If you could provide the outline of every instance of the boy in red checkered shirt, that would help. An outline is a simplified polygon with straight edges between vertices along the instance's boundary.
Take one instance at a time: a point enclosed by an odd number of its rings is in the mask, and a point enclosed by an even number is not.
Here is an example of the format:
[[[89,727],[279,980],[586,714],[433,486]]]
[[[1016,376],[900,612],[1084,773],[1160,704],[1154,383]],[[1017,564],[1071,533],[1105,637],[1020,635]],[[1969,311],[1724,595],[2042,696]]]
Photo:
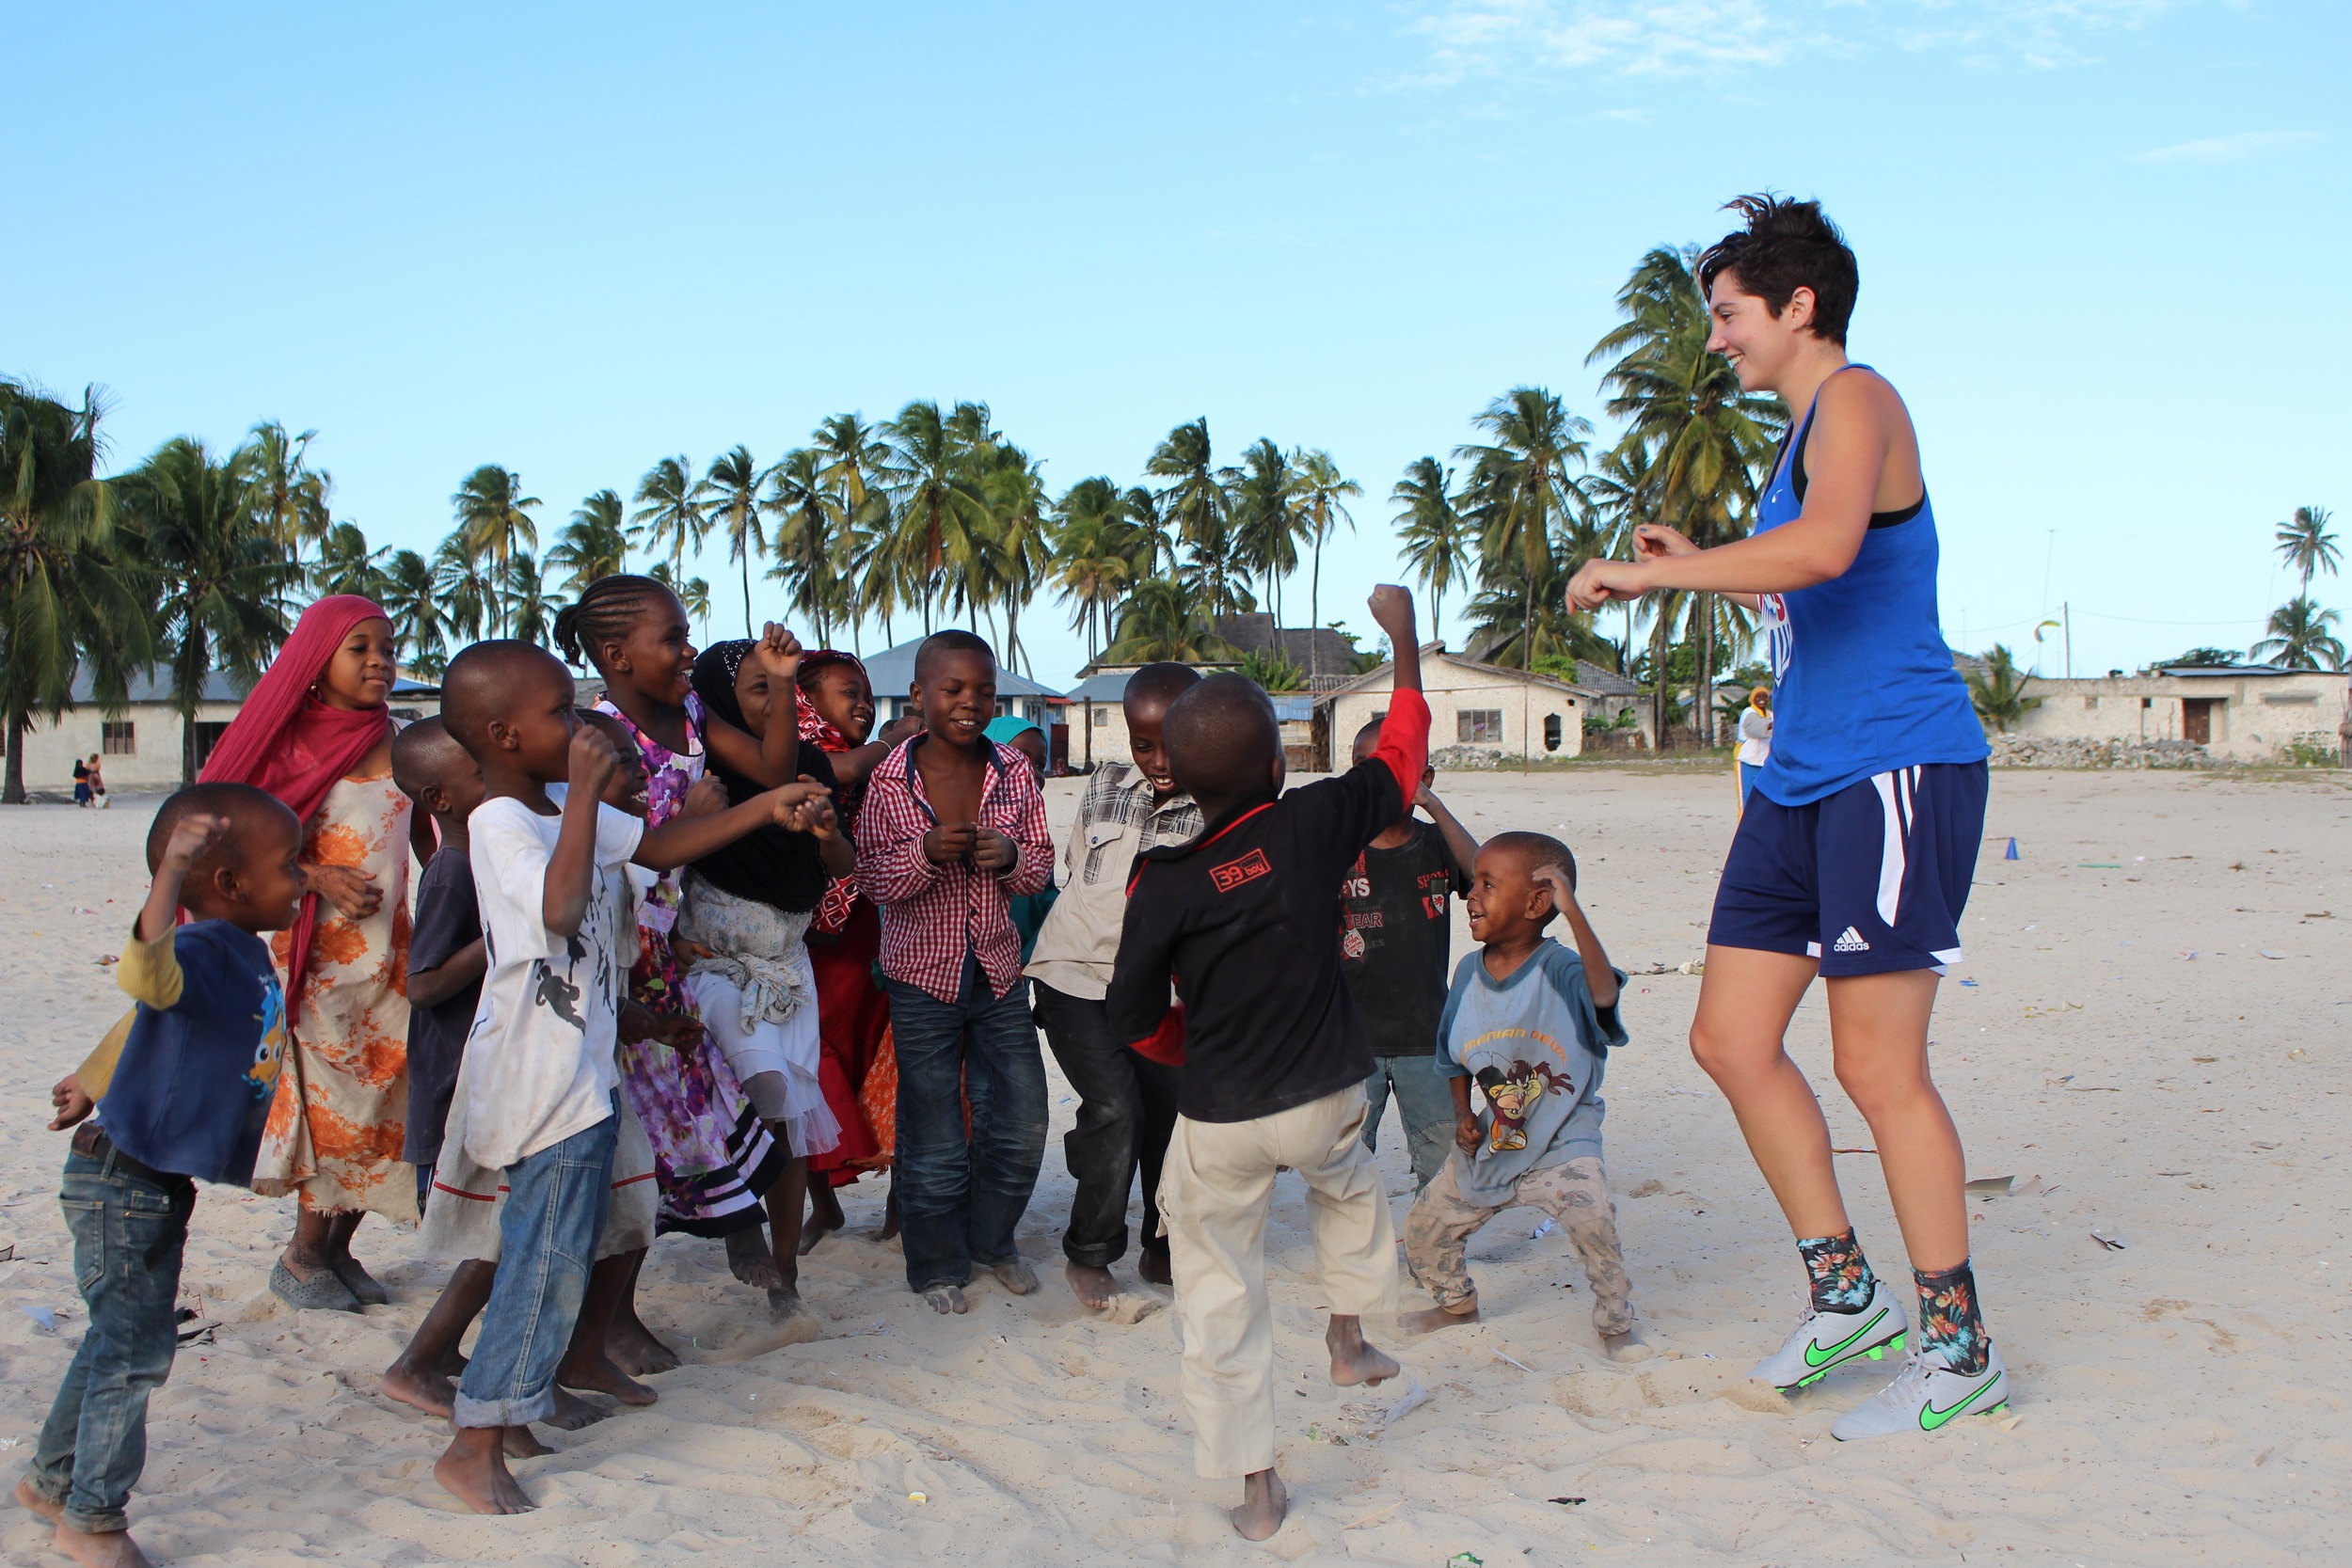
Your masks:
[[[1038,892],[1051,879],[1053,849],[1041,793],[1026,756],[984,736],[995,710],[996,664],[988,642],[968,631],[949,630],[930,637],[919,649],[910,693],[927,726],[874,768],[861,809],[855,873],[859,888],[882,913],[881,966],[889,1001],[899,1083],[895,1176],[909,1284],[943,1314],[967,1310],[962,1290],[977,1261],[1016,1295],[1036,1291],[1038,1278],[1017,1251],[1013,1235],[1040,1172],[1047,1126],[1044,1071],[1009,900]]]

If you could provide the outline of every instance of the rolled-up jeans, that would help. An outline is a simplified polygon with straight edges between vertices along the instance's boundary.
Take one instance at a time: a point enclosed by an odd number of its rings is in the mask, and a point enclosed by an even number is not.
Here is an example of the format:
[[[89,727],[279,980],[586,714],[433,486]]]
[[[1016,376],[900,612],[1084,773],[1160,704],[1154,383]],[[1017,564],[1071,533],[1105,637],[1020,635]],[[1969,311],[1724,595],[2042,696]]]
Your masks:
[[[175,1300],[196,1188],[188,1178],[134,1167],[110,1149],[100,1157],[72,1152],[66,1160],[59,1199],[73,1243],[75,1279],[88,1312],[88,1326],[58,1389],[24,1479],[38,1495],[61,1506],[64,1524],[84,1534],[112,1533],[127,1528],[127,1497],[144,1469],[148,1401],[167,1377],[176,1347]]]
[[[945,1004],[918,987],[885,978],[899,1079],[894,1190],[898,1201],[907,1278],[914,1291],[969,1283],[975,1262],[989,1267],[1016,1259],[1015,1229],[1036,1187],[1047,1129],[1045,1079],[1025,978],[997,997],[976,958],[967,952],[958,1001]]]
[[[1168,1243],[1160,1238],[1157,1196],[1167,1148],[1176,1120],[1182,1069],[1153,1061],[1127,1048],[1110,1027],[1105,1001],[1073,996],[1037,982],[1035,1015],[1063,1072],[1080,1100],[1073,1128],[1064,1138],[1066,1161],[1076,1188],[1062,1245],[1069,1260],[1082,1266],[1107,1267],[1126,1254],[1128,1197],[1139,1172],[1143,1195],[1142,1246],[1165,1252]]]
[[[611,1196],[612,1169],[618,1131],[616,1100],[613,1115],[505,1168],[507,1194],[501,1218],[501,1257],[477,1340],[453,1401],[453,1424],[461,1428],[504,1427],[544,1419],[554,1411],[553,1378],[580,1312]]]

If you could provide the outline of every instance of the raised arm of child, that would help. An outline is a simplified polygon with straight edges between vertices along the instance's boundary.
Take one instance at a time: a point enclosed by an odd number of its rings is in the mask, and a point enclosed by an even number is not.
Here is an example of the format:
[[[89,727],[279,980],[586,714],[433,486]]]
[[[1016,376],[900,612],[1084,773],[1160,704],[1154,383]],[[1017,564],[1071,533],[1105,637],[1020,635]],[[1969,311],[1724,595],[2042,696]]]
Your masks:
[[[1550,890],[1555,908],[1566,920],[1584,972],[1586,984],[1597,1008],[1607,1010],[1617,1003],[1620,989],[1601,942],[1580,905],[1565,873],[1558,866],[1543,865],[1533,871],[1534,879]]]
[[[601,799],[619,765],[611,740],[595,725],[582,723],[573,732],[568,757],[568,785],[557,841],[546,870],[542,899],[542,923],[548,930],[564,937],[579,935],[599,871],[595,859]]]
[[[1424,782],[1414,803],[1428,814],[1438,828],[1451,856],[1466,879],[1475,863],[1480,845],[1458,819]]]
[[[797,673],[804,651],[796,637],[779,624],[766,623],[760,641],[747,653],[746,659],[758,662],[767,673],[772,707],[764,736],[756,738],[715,714],[706,714],[705,734],[708,748],[736,770],[771,787],[787,785],[797,778],[799,736],[794,706]]]
[[[696,861],[768,824],[791,828],[796,811],[811,798],[830,796],[824,786],[805,778],[766,791],[740,804],[706,816],[675,817],[660,828],[646,830],[631,860],[649,870],[663,871]]]
[[[1392,661],[1391,701],[1374,756],[1387,764],[1397,779],[1400,800],[1408,813],[1426,769],[1430,714],[1422,696],[1414,604],[1409,591],[1395,584],[1377,586],[1368,601],[1372,616],[1390,640]]]

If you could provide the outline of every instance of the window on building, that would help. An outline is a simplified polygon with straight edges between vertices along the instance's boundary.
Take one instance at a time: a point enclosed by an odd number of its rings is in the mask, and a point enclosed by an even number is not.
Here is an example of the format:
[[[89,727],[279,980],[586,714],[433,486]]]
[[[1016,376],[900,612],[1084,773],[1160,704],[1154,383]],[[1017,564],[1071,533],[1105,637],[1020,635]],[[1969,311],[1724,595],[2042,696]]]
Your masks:
[[[1564,727],[1562,716],[1553,714],[1546,717],[1544,723],[1544,743],[1547,751],[1557,752],[1564,742]]]
[[[130,721],[102,721],[102,753],[108,755],[135,755],[135,724]]]
[[[1466,743],[1499,743],[1503,739],[1502,710],[1466,710],[1457,712],[1457,740]]]

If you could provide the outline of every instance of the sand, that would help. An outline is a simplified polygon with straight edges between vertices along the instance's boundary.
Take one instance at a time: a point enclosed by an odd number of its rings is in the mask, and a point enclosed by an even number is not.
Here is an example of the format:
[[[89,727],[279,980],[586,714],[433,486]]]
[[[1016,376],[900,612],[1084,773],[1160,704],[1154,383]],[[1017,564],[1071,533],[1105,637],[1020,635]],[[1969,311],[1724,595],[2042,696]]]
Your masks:
[[[1599,1354],[1581,1270],[1562,1236],[1512,1211],[1472,1243],[1488,1323],[1410,1343],[1378,1331],[1430,1398],[1375,1437],[1367,1433],[1404,1389],[1343,1393],[1327,1386],[1301,1191],[1285,1177],[1270,1240],[1290,1525],[1264,1548],[1239,1543],[1222,1517],[1236,1487],[1195,1479],[1168,1312],[1123,1324],[1083,1313],[1059,1283],[1058,1227],[1072,1191],[1057,1144],[1073,1108],[1057,1074],[1046,1173],[1022,1234],[1049,1286],[1025,1301],[979,1284],[969,1317],[938,1319],[904,1290],[899,1254],[873,1241],[882,1189],[869,1180],[846,1196],[852,1228],[809,1259],[803,1289],[832,1321],[822,1341],[769,1350],[760,1299],[727,1278],[717,1244],[665,1238],[645,1269],[644,1312],[690,1363],[658,1380],[660,1405],[551,1439],[557,1453],[516,1465],[542,1510],[516,1520],[464,1515],[429,1476],[446,1433],[376,1393],[376,1381],[441,1282],[406,1235],[371,1219],[358,1248],[397,1297],[362,1317],[289,1312],[263,1290],[290,1205],[209,1189],[198,1206],[183,1295],[221,1326],[183,1354],[154,1406],[135,1528],[158,1559],[204,1563],[986,1563],[1357,1561],[1435,1567],[1466,1551],[1491,1568],[1512,1561],[2296,1563],[2346,1560],[2344,1279],[2352,1275],[2339,1079],[2352,1011],[2352,791],[2341,774],[2274,782],[2239,776],[2000,772],[1967,931],[1968,960],[1936,1017],[1938,1075],[1968,1141],[1970,1175],[2039,1179],[2042,1194],[1972,1202],[1983,1301],[2013,1373],[2012,1423],[1964,1419],[1934,1437],[1841,1447],[1827,1427],[1890,1367],[1841,1373],[1787,1402],[1740,1380],[1794,1320],[1800,1276],[1791,1247],[1726,1111],[1683,1046],[1698,980],[1674,972],[1636,977],[1608,1088],[1610,1167],[1639,1306],[1665,1354],[1628,1370]],[[144,886],[136,857],[151,803],[125,799],[105,816],[37,806],[0,813],[0,1444],[21,1464],[84,1322],[54,1191],[64,1138],[44,1132],[46,1090],[120,1009],[106,969]],[[1733,812],[1721,775],[1606,768],[1555,775],[1449,777],[1441,786],[1476,832],[1566,824],[1597,927],[1629,971],[1694,960]],[[1905,1265],[1873,1159],[1839,1160],[1865,1245],[1894,1278]],[[1819,1001],[1800,1012],[1792,1046],[1822,1094],[1840,1148],[1871,1141],[1831,1077]],[[0,1523],[0,1558],[57,1562],[27,1515]],[[1401,1220],[1410,1186],[1393,1119],[1380,1156]],[[1054,786],[1056,822],[1068,820],[1073,786]]]

